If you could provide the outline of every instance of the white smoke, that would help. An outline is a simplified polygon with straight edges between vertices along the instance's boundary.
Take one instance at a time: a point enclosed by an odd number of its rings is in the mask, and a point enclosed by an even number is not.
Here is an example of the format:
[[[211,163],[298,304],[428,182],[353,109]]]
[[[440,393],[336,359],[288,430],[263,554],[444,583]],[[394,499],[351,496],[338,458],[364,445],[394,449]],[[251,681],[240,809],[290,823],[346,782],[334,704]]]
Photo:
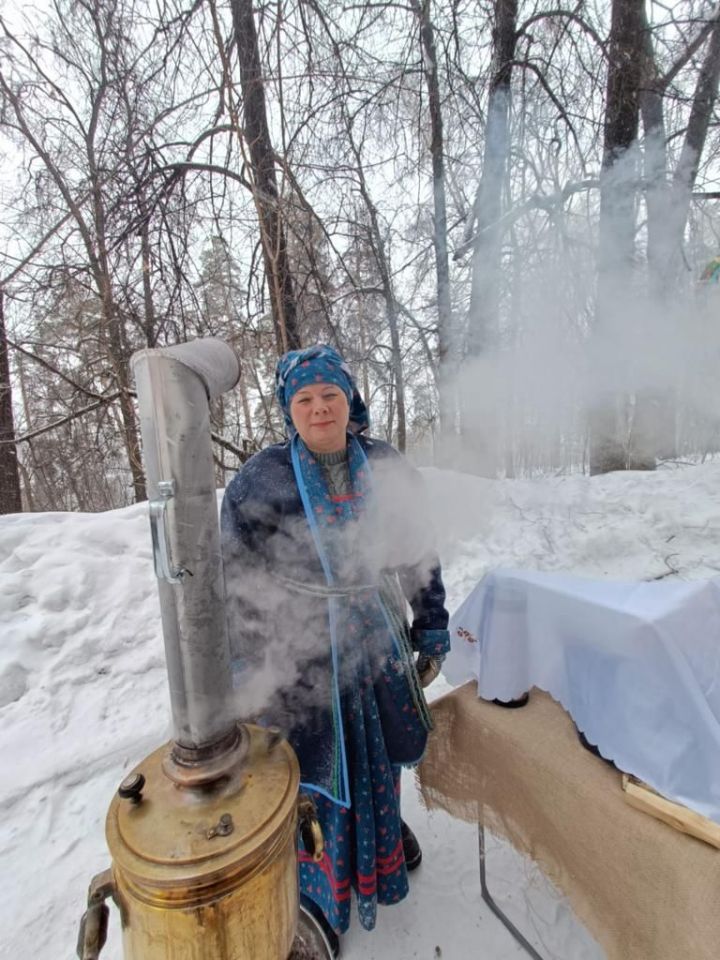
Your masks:
[[[239,546],[236,558],[226,557],[225,576],[229,636],[234,665],[238,715],[244,718],[261,718],[268,709],[277,716],[285,711],[295,724],[319,707],[327,707],[327,658],[329,653],[328,586],[307,531],[305,515],[282,520],[280,532],[271,534],[261,546],[262,558]],[[411,595],[429,581],[430,571],[437,562],[429,505],[420,475],[405,461],[393,456],[372,462],[372,492],[367,507],[358,519],[332,530],[330,547],[338,590],[347,590],[359,605],[372,602],[378,588],[400,599],[398,605],[411,618],[401,583]],[[338,638],[342,645],[341,682],[357,682],[356,662],[367,654],[375,677],[385,658],[363,648],[364,640],[352,644],[347,636]]]
[[[598,274],[600,253],[597,233],[592,221],[569,210],[557,215],[555,225],[540,233],[545,245],[504,261],[502,308],[496,329],[487,332],[489,346],[478,356],[464,359],[457,376],[463,432],[447,462],[450,466],[491,476],[507,473],[580,469],[587,449],[589,412],[604,404],[617,403],[631,430],[633,406],[648,397],[668,400],[656,405],[657,431],[678,436],[686,448],[702,454],[700,438],[692,436],[692,424],[703,423],[709,428],[719,421],[720,399],[715,372],[720,358],[720,289],[699,283],[704,257],[702,244],[696,244],[700,263],[684,260],[673,232],[677,228],[670,214],[656,243],[669,256],[665,290],[653,289],[646,259],[645,207],[638,206],[632,260],[613,255],[613,247],[620,249],[626,224],[610,222],[603,240],[603,280],[600,298]],[[633,187],[635,199],[642,198],[635,155],[614,175],[620,186]]]

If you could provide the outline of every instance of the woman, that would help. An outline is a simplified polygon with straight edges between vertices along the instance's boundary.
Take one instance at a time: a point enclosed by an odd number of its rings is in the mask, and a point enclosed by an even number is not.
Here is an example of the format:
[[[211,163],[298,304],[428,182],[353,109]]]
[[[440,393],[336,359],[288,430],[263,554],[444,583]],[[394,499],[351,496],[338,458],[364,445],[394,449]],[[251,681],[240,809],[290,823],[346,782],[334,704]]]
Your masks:
[[[374,928],[377,903],[394,903],[408,894],[407,871],[419,865],[421,854],[416,838],[399,817],[400,766],[420,761],[431,724],[421,686],[435,677],[449,644],[440,567],[427,542],[419,475],[389,444],[362,436],[368,425],[367,412],[345,363],[334,349],[320,345],[283,355],[276,370],[276,394],[288,425],[289,441],[269,447],[251,458],[228,486],[222,508],[223,545],[231,643],[245,710],[281,728],[298,754],[303,788],[315,801],[325,840],[325,855],[318,865],[300,845],[299,873],[302,901],[322,923],[336,957],[339,949],[338,934],[348,930],[351,888],[356,891],[360,921],[366,929]],[[413,610],[412,629],[406,624],[406,597]]]

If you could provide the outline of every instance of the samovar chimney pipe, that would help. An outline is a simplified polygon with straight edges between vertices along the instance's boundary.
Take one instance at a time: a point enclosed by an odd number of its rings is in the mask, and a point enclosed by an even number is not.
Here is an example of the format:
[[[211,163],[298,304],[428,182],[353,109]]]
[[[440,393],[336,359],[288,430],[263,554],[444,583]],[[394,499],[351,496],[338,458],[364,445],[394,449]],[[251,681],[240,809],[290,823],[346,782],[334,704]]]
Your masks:
[[[238,736],[231,695],[230,657],[225,614],[224,587],[210,423],[209,401],[235,386],[240,376],[240,362],[234,350],[222,341],[208,338],[165,348],[139,350],[133,357],[147,484],[155,570],[157,575],[175,741],[170,766],[198,769],[203,766],[215,767],[218,757],[233,750]]]

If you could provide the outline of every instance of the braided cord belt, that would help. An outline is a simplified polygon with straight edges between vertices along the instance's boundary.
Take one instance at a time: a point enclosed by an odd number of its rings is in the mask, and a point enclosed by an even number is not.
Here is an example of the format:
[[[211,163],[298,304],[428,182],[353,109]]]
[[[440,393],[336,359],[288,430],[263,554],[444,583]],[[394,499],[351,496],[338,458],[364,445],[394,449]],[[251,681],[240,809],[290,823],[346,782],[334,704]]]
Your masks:
[[[393,576],[386,573],[382,575],[380,584],[367,584],[334,586],[297,580],[272,572],[273,578],[294,592],[304,595],[322,598],[358,596],[370,592],[376,592],[393,633],[398,642],[399,664],[407,680],[414,706],[420,721],[426,730],[432,730],[434,725],[416,667],[408,623],[399,608],[399,586]]]

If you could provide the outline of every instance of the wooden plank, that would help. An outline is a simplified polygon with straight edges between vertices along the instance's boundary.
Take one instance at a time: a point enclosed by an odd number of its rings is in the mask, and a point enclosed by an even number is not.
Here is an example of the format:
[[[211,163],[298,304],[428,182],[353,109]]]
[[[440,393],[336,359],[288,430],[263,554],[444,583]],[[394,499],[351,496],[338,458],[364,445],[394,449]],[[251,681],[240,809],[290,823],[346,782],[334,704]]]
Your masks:
[[[626,802],[637,809],[647,813],[679,831],[701,840],[720,850],[720,825],[679,803],[669,800],[642,781],[628,774],[623,774],[622,785]]]

